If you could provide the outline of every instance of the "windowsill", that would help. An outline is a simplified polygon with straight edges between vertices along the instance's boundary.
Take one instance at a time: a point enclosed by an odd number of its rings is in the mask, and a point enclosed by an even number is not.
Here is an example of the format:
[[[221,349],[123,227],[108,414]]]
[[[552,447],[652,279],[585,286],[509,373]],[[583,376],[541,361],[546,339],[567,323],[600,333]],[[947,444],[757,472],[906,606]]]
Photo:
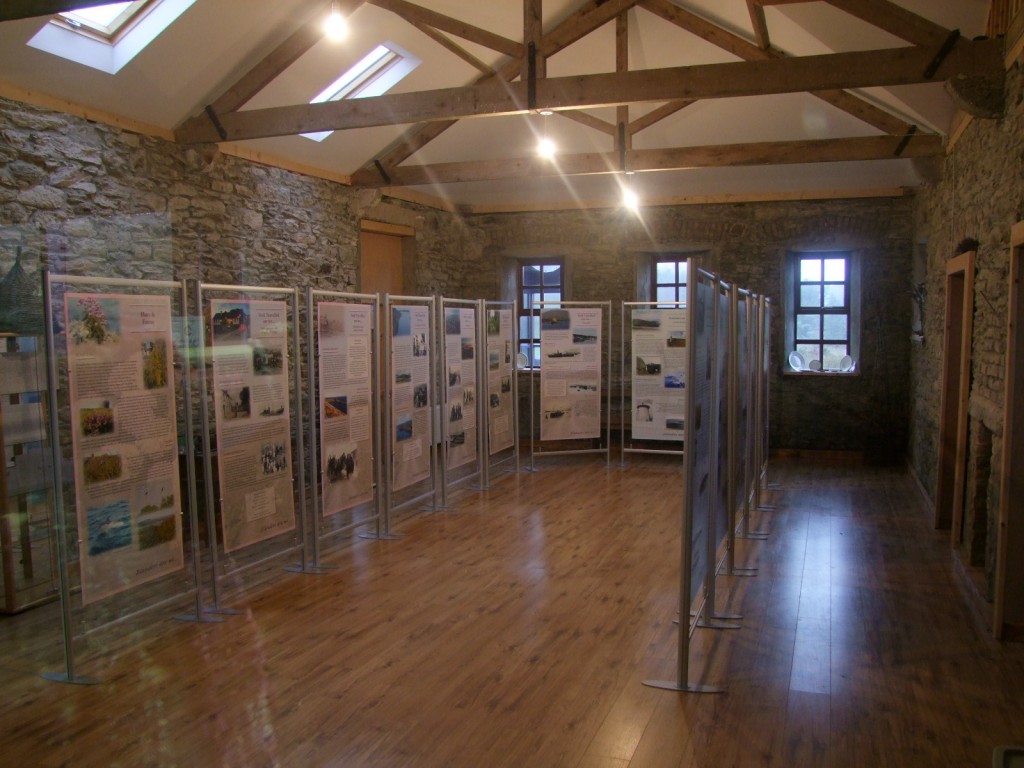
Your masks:
[[[831,371],[827,370],[819,371],[812,371],[808,370],[800,371],[788,369],[783,371],[783,376],[791,377],[828,378],[843,378],[858,377],[862,374],[860,370],[846,371]]]

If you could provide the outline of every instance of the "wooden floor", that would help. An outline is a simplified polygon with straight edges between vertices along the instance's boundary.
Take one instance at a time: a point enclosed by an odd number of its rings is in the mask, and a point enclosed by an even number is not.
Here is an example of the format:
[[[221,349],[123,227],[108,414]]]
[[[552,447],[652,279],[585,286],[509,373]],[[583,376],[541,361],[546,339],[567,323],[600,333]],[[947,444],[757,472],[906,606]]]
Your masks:
[[[221,625],[186,624],[154,616],[153,628],[123,644],[97,638],[80,641],[79,672],[101,678],[99,687],[70,686],[45,681],[36,673],[60,665],[59,627],[38,628],[48,609],[0,619],[0,761],[7,766],[538,766],[602,768],[665,766],[990,766],[995,745],[1024,742],[1024,645],[998,645],[973,616],[943,534],[934,531],[914,482],[898,471],[789,462],[771,464],[775,510],[754,520],[772,535],[764,542],[740,542],[739,559],[759,567],[757,577],[720,579],[719,609],[743,614],[741,630],[695,630],[690,680],[724,686],[719,695],[681,694],[644,687],[643,679],[675,677],[680,481],[679,463],[661,456],[635,459],[626,470],[588,457],[545,461],[536,474],[505,475],[487,493],[463,493],[455,510],[412,517],[396,527],[407,535],[399,541],[361,541],[329,556],[340,568],[324,577],[278,573],[269,585],[247,588],[230,601],[245,611]]]

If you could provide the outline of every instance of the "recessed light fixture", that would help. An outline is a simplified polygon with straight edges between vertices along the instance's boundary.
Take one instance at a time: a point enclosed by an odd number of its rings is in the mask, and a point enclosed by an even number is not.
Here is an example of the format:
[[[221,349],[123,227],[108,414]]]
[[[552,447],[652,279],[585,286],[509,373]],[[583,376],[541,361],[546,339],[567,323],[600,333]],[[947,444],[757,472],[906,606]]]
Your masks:
[[[557,152],[557,148],[553,140],[546,136],[542,136],[537,145],[537,152],[540,157],[550,160],[554,157]]]

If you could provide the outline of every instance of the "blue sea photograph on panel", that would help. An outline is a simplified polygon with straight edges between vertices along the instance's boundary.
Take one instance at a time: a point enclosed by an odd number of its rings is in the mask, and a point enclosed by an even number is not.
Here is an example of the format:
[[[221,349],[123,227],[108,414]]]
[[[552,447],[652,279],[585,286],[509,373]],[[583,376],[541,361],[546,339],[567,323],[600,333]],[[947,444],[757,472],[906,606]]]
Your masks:
[[[88,532],[89,554],[94,556],[131,545],[132,533],[130,506],[128,500],[122,499],[86,509]]]

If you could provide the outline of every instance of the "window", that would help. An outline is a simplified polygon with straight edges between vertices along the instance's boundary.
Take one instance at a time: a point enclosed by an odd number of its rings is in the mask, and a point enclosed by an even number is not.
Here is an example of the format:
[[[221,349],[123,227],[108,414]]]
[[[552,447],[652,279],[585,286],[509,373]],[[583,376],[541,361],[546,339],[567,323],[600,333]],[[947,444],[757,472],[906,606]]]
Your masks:
[[[673,257],[656,258],[655,267],[654,302],[685,302],[687,298],[687,260]]]
[[[856,292],[854,262],[850,253],[838,252],[796,253],[791,260],[791,285],[787,293],[791,311],[787,313],[787,326],[788,354],[791,370],[851,371],[856,353],[856,311],[858,307]]]
[[[377,96],[384,94],[419,65],[421,60],[394,44],[390,43],[378,45],[368,54],[308,102],[313,104],[344,99]],[[334,131],[320,131],[302,134],[305,138],[320,142],[331,135]]]
[[[26,44],[31,47],[110,74],[116,74],[193,4],[196,0],[136,0],[132,2],[113,3],[61,13],[51,17]]]
[[[153,0],[136,0],[132,2],[121,2],[58,13],[53,23],[65,25],[82,34],[87,34],[108,42],[113,42],[134,23],[138,21],[146,10],[156,4]]]
[[[517,298],[519,309],[519,349],[528,359],[531,368],[540,368],[540,309],[534,306],[538,302],[553,302],[563,300],[564,288],[564,266],[561,259],[534,259],[519,262],[517,280]]]

